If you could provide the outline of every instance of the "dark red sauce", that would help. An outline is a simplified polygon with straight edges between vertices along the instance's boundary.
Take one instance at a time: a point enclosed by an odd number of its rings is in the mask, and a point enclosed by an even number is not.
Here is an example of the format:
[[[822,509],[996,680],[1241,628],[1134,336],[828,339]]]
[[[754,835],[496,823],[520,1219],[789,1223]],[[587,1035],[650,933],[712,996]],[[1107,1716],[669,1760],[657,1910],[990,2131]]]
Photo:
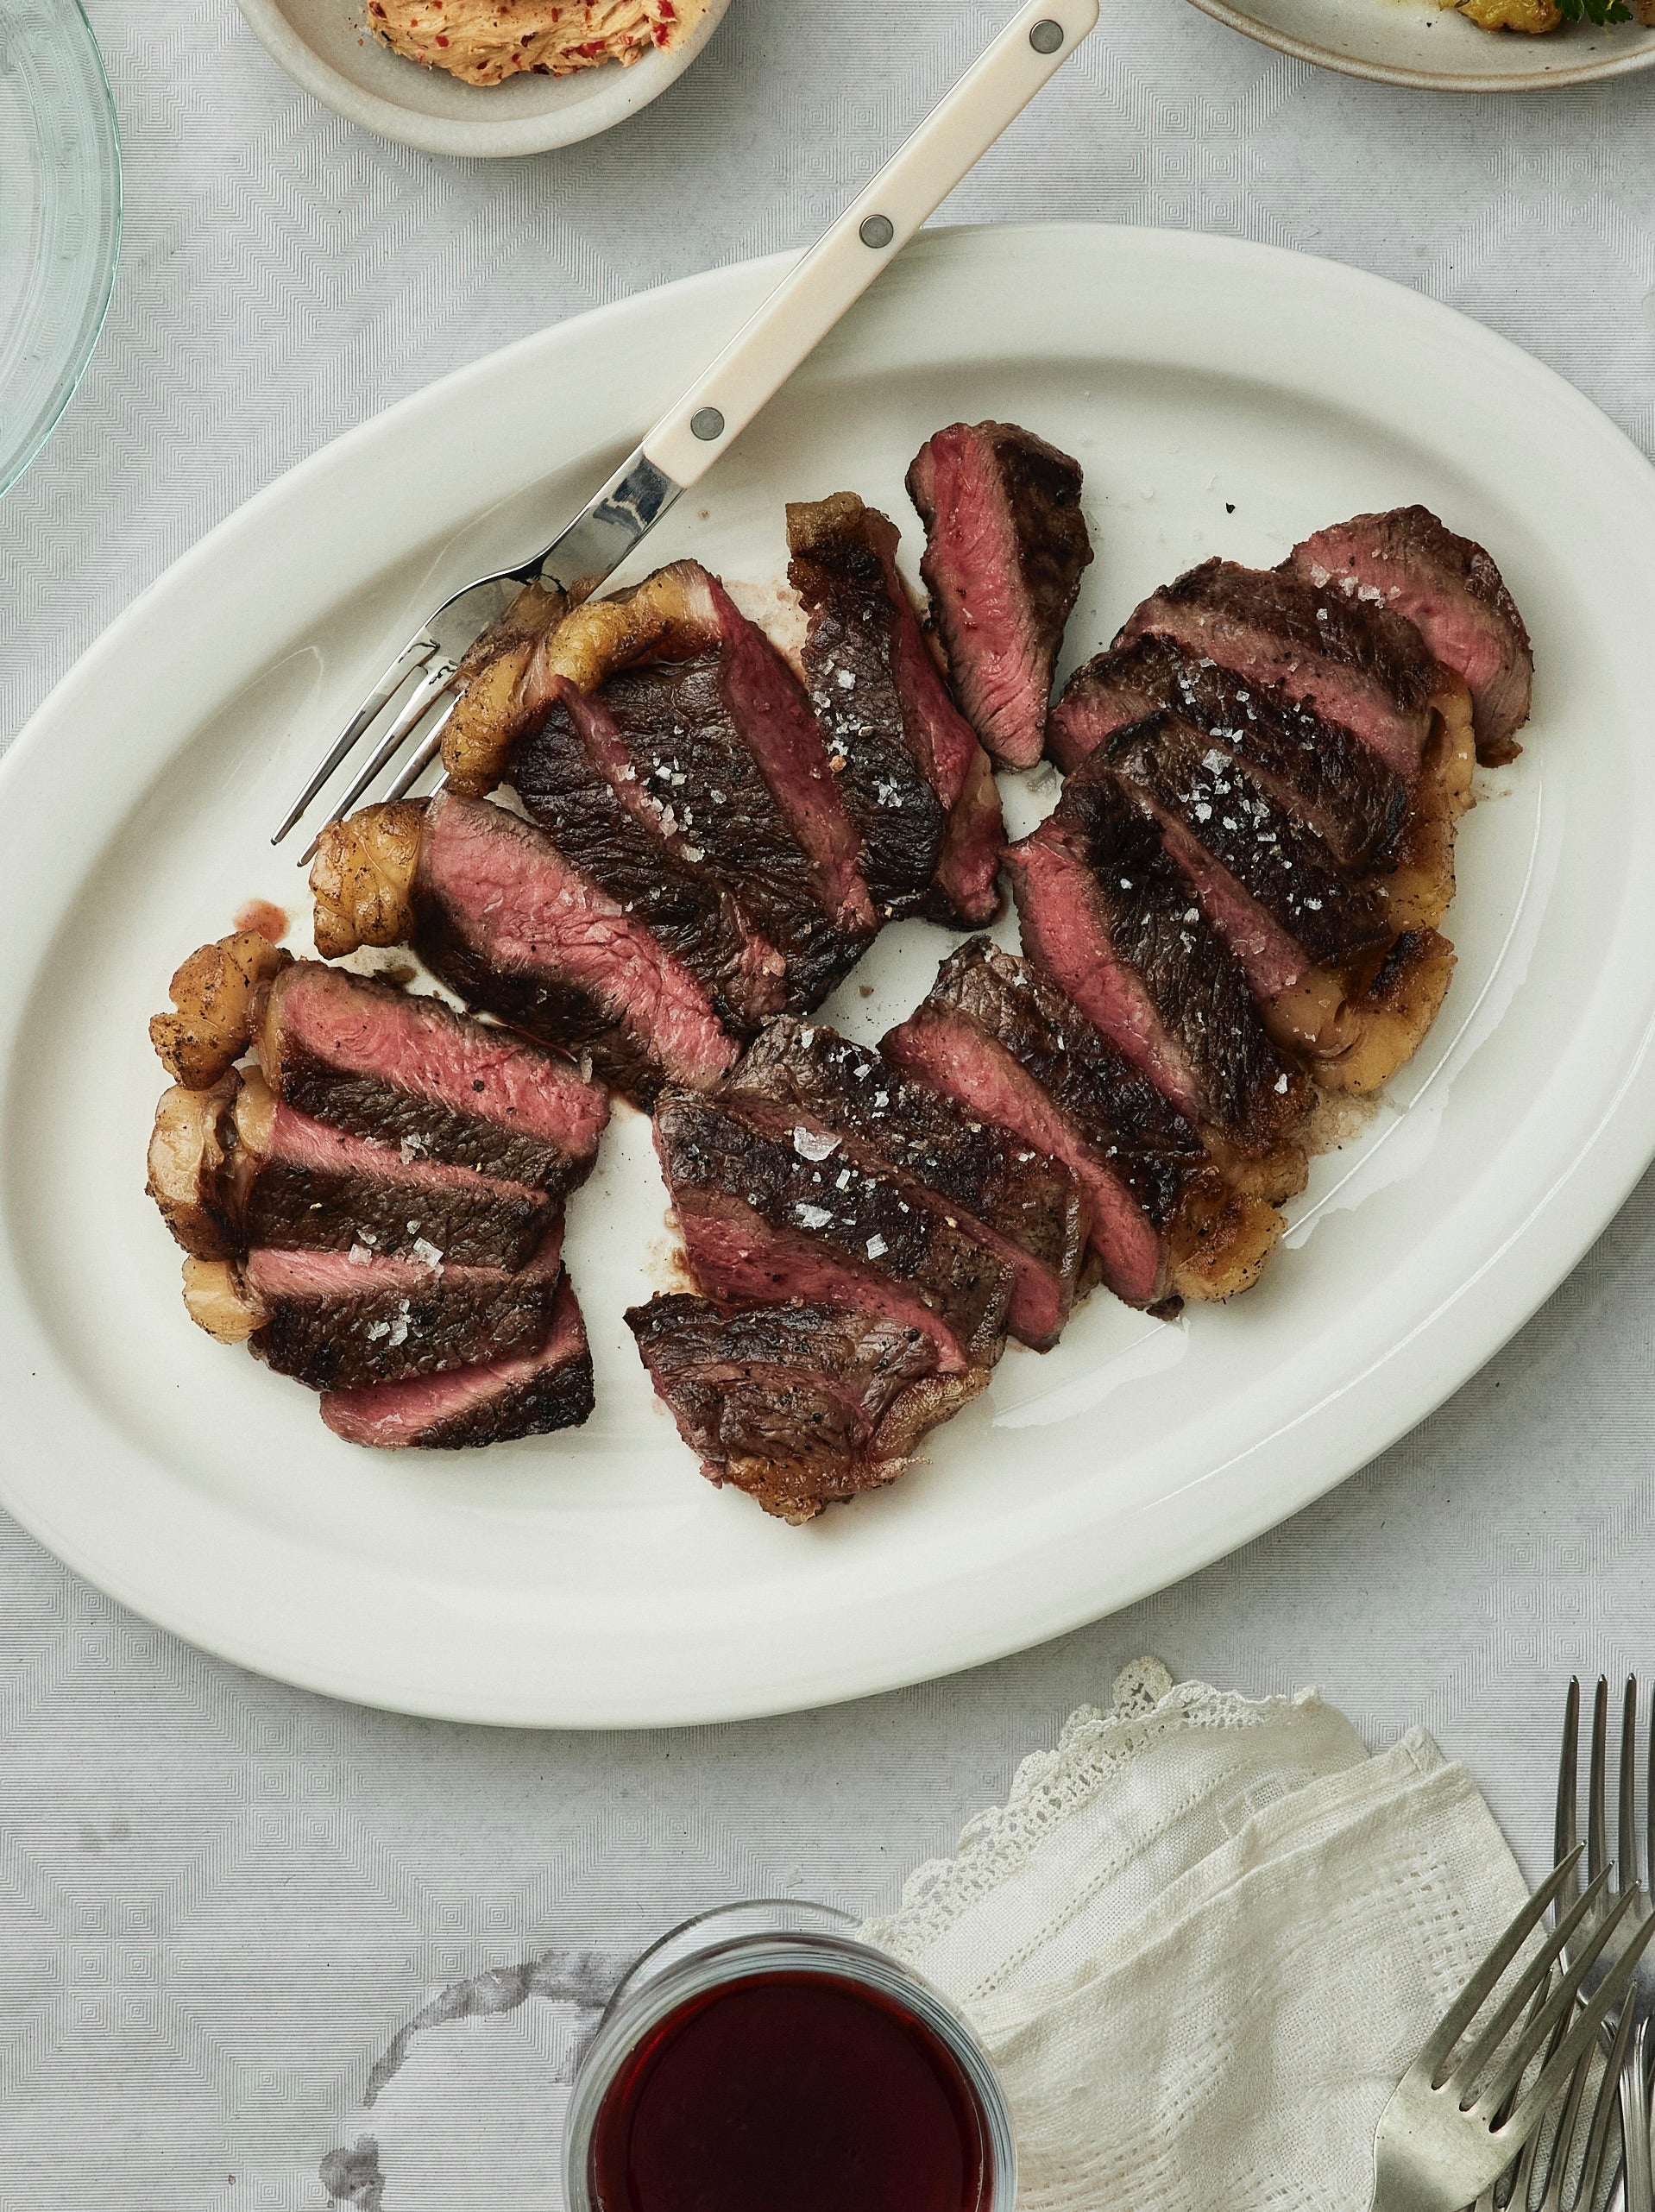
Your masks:
[[[907,2009],[853,1982],[816,1972],[778,1972],[732,1983],[686,2001],[639,2043],[610,2087],[594,2131],[589,2184],[601,2212],[979,2212],[990,2193],[979,2102],[952,2051]]]

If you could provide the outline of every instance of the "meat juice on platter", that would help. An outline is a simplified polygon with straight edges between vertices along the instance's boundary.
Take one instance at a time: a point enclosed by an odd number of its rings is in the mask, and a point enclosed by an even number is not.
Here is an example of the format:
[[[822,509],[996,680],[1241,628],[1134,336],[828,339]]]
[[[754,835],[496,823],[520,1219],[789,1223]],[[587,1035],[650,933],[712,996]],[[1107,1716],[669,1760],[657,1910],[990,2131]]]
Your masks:
[[[828,1972],[783,1971],[754,1975],[689,1998],[641,2040],[612,2082],[593,2130],[588,2189],[596,2212],[982,2212],[991,2201],[986,2130],[973,2091],[953,2055],[928,2026],[890,1997]]]
[[[1212,558],[1150,595],[1052,698],[1066,627],[1093,555],[1079,465],[1029,431],[994,421],[939,431],[909,468],[928,608],[898,568],[899,526],[848,490],[786,507],[787,575],[799,615],[785,652],[700,563],[680,559],[626,591],[577,604],[531,585],[461,665],[437,794],[368,807],[322,831],[311,873],[316,960],[293,960],[267,907],[183,963],[151,1036],[173,1079],[150,1140],[150,1190],[185,1252],[186,1306],[200,1326],[318,1393],[323,1421],[348,1442],[377,1448],[471,1448],[581,1426],[594,1405],[584,1320],[562,1263],[563,1203],[591,1173],[615,1095],[648,1112],[689,1278],[625,1315],[645,1372],[706,1477],[796,1524],[901,1475],[928,1434],[987,1388],[1009,1342],[1045,1352],[1094,1294],[1163,1319],[1245,1292],[1273,1259],[1318,1140],[1318,1100],[1375,1093],[1421,1045],[1451,982],[1455,833],[1477,765],[1510,761],[1529,711],[1532,664],[1527,633],[1492,557],[1418,505],[1330,525],[1263,571]],[[856,1043],[813,1018],[888,923],[921,916],[958,940],[883,1041]],[[1030,835],[1008,841],[994,769],[1060,771],[1056,807]],[[421,962],[439,998],[342,967],[367,948],[397,948]],[[1021,955],[981,936],[1011,898]]]

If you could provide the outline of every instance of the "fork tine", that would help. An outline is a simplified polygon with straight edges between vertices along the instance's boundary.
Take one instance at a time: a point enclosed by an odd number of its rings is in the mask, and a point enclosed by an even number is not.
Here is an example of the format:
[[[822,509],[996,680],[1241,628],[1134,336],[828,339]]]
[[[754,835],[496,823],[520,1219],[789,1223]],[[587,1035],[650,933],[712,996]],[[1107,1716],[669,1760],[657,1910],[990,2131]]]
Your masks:
[[[1606,2020],[1619,2008],[1636,1968],[1655,1932],[1655,1915],[1649,1915],[1635,1929],[1620,1956],[1588,2001],[1579,2006],[1568,2035],[1545,2062],[1535,2081],[1496,2133],[1517,2140],[1532,2127],[1556,2096],[1570,2070]],[[1575,2004],[1583,1981],[1608,1937],[1622,1919],[1639,1893],[1629,1890],[1603,1918],[1578,1962],[1557,1983],[1549,2008],[1565,2014]],[[1514,2083],[1520,2079],[1546,2038],[1531,2035],[1506,2075]],[[1497,2105],[1504,2092],[1504,2078],[1493,2101]]]
[[[1634,1886],[1639,1877],[1636,1809],[1636,1772],[1637,1688],[1636,1677],[1629,1674],[1625,1686],[1619,1762],[1618,1882],[1622,1889]]]
[[[1576,1820],[1576,1796],[1580,1687],[1578,1677],[1571,1677],[1567,1694],[1558,1775],[1554,1843],[1554,1864],[1577,1852]],[[1576,1855],[1554,1908],[1558,1918],[1570,1908],[1578,1893],[1578,1862]],[[1655,1727],[1655,1712],[1652,1709],[1652,1725]]]
[[[445,727],[459,703],[459,695],[456,694],[438,715],[414,752],[389,786],[386,795],[387,803],[403,798],[441,751]],[[447,780],[445,777],[439,780],[438,789]]]
[[[1578,1864],[1580,1847],[1576,1844],[1568,1858],[1559,1862],[1504,1932],[1468,1981],[1421,2050],[1414,2063],[1414,2071],[1429,2073],[1434,2087],[1440,2063],[1447,2058]]]
[[[1600,1675],[1595,1692],[1589,1787],[1588,1838],[1588,1874],[1595,1878],[1608,1863],[1605,1793],[1607,1755],[1608,1679]]]
[[[1469,2095],[1483,2068],[1502,2046],[1523,2009],[1538,1993],[1543,1992],[1553,1967],[1589,1915],[1595,1912],[1604,1894],[1608,1881],[1607,1872],[1591,1882],[1526,1968],[1517,1985],[1447,2077],[1461,2082]],[[1532,2055],[1542,2038],[1535,2019],[1526,2025],[1523,2039]],[[1548,1998],[1541,2008],[1544,2016],[1551,2001]],[[1509,2088],[1513,2092],[1518,2083],[1514,2077]]]
[[[369,758],[326,818],[329,825],[345,818],[401,748],[452,681],[456,666],[445,659],[423,677]]]
[[[400,690],[414,671],[423,665],[437,650],[436,640],[422,634],[404,648],[362,703],[350,722],[305,786],[271,841],[274,846],[281,843],[322,788],[356,747],[370,726]]]

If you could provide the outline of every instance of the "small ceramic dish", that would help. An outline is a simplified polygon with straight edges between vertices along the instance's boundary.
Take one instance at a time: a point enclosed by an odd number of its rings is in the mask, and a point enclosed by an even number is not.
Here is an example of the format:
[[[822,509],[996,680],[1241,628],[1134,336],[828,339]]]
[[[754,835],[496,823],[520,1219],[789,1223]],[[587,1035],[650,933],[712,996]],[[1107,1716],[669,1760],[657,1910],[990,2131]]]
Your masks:
[[[560,78],[526,73],[496,86],[477,87],[403,59],[367,29],[364,0],[236,0],[243,17],[267,50],[306,91],[345,118],[386,138],[431,153],[470,159],[519,156],[561,148],[601,134],[654,101],[699,57],[726,14],[730,0],[708,0],[704,15],[680,45],[668,51],[653,51],[629,67],[613,62]]]
[[[1537,36],[1482,30],[1452,9],[1441,9],[1426,0],[1193,0],[1204,11],[1243,34],[1296,58],[1368,79],[1418,89],[1472,93],[1531,91],[1620,76],[1655,66],[1655,30],[1634,23],[1601,28],[1587,23],[1566,24],[1556,32]]]

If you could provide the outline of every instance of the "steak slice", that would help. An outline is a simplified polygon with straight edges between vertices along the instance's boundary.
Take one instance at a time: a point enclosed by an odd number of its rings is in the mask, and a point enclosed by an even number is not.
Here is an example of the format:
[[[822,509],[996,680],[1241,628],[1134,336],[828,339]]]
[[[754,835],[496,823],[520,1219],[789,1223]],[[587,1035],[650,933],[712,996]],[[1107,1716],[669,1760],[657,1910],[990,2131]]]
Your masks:
[[[228,1179],[242,1247],[346,1251],[360,1247],[381,1258],[509,1270],[527,1265],[556,1223],[560,1202],[544,1190],[481,1175],[335,1129],[279,1100],[255,1074],[242,1087],[234,1108],[235,1144]]]
[[[546,641],[529,678],[550,699],[559,678],[601,700],[638,775],[664,802],[655,822],[680,855],[733,895],[752,935],[779,952],[787,962],[789,1008],[808,1010],[846,969],[877,926],[876,911],[858,865],[862,837],[839,796],[822,734],[796,679],[764,633],[742,615],[715,577],[688,560],[658,571],[632,591],[576,608]]]
[[[1419,772],[1438,682],[1436,664],[1414,625],[1388,608],[1357,600],[1289,572],[1254,570],[1215,558],[1202,564],[1142,603],[1116,641],[1122,646],[1146,634],[1164,636],[1252,682],[1281,687],[1293,699],[1351,730],[1411,785]]]
[[[789,505],[790,580],[809,618],[802,659],[811,703],[825,737],[841,798],[864,838],[863,871],[877,907],[887,918],[920,912],[947,924],[976,928],[992,919],[999,910],[998,857],[1004,841],[997,788],[977,737],[954,706],[932,657],[895,559],[899,534],[888,518],[848,492],[819,502]]]
[[[1290,565],[1318,589],[1331,584],[1348,598],[1386,606],[1414,623],[1435,658],[1463,677],[1472,694],[1478,757],[1488,764],[1510,760],[1517,753],[1513,734],[1529,718],[1533,670],[1532,651],[1526,626],[1495,563],[1483,547],[1451,532],[1426,507],[1416,505],[1384,513],[1362,515],[1316,533],[1294,548]]]
[[[868,926],[845,927],[822,903],[817,873],[727,709],[719,658],[704,658],[627,670],[609,679],[600,696],[624,737],[639,778],[664,797],[664,821],[670,822],[688,861],[732,897],[750,933],[778,953],[783,968],[782,1005],[791,1011],[809,1011],[854,964],[872,933],[871,901]]]
[[[1092,759],[1105,762],[1159,824],[1164,848],[1195,898],[1203,916],[1237,956],[1273,1037],[1291,1048],[1328,1056],[1344,1049],[1351,1040],[1342,1018],[1345,993],[1333,970],[1387,947],[1394,933],[1375,893],[1345,879],[1323,841],[1279,806],[1236,755],[1176,715],[1162,712],[1120,733]]]
[[[416,947],[436,974],[470,1005],[484,1008],[565,1051],[587,1055],[604,1079],[646,1106],[664,1081],[714,1082],[736,1058],[736,1043],[721,1024],[704,985],[622,904],[576,870],[550,836],[500,807],[442,794],[431,802],[415,884]]]
[[[319,1391],[442,1374],[540,1344],[550,1327],[561,1269],[562,1223],[557,1224],[529,1267],[517,1271],[427,1265],[417,1261],[379,1258],[360,1245],[349,1252],[252,1250],[237,1270],[238,1287],[259,1315],[249,1345],[265,1364]]]
[[[1242,963],[1192,902],[1190,888],[1165,851],[1159,825],[1098,755],[1068,781],[1056,812],[1008,854],[1026,951],[1080,1010],[1188,1119],[1210,1126],[1240,1152],[1259,1156],[1281,1148],[1309,1108],[1309,1086],[1272,1043],[1255,1009]]]
[[[1048,732],[1051,755],[1066,773],[1073,772],[1105,739],[1158,710],[1170,710],[1244,761],[1251,776],[1325,841],[1340,867],[1354,871],[1385,866],[1396,854],[1409,806],[1406,784],[1351,731],[1298,703],[1280,687],[1249,680],[1162,635],[1148,634],[1095,657],[1075,672],[1052,712]]]
[[[1073,1302],[1087,1239],[1088,1208],[1070,1170],[989,1124],[962,1119],[951,1101],[907,1075],[878,1050],[853,1043],[829,1030],[784,1018],[766,1026],[727,1081],[721,1096],[764,1101],[807,1118],[794,1129],[794,1149],[835,1170],[848,1161],[894,1174],[909,1195],[992,1251],[1014,1271],[1008,1327],[1019,1339],[1044,1351],[1057,1341]]]
[[[948,1416],[984,1385],[984,1370],[947,1378],[935,1374],[935,1348],[923,1331],[820,1303],[733,1307],[681,1295],[657,1297],[625,1315],[654,1386],[710,1482],[739,1487],[776,1517],[802,1524],[833,1503],[890,1483],[903,1471],[922,1434]]]
[[[884,1039],[884,1055],[976,1117],[1068,1166],[1090,1198],[1091,1241],[1106,1285],[1128,1304],[1161,1311],[1183,1297],[1225,1297],[1253,1281],[1284,1224],[1272,1207],[1229,1191],[1212,1167],[1197,1131],[1033,965],[977,938],[950,955],[921,1007]]]
[[[589,1418],[595,1404],[592,1364],[583,1320],[573,1289],[565,1276],[557,1287],[551,1324],[543,1341],[530,1349],[438,1375],[324,1392],[319,1408],[324,1423],[347,1441],[373,1448],[452,1450],[478,1448],[581,1426]]]
[[[777,950],[748,929],[733,895],[687,855],[674,832],[689,807],[670,808],[658,785],[640,775],[603,694],[587,695],[562,676],[553,678],[544,720],[517,748],[513,784],[525,808],[576,869],[643,924],[665,951],[684,963],[702,983],[722,1023],[739,1032],[782,1006],[786,962]]]
[[[1040,759],[1056,659],[1066,625],[1092,553],[1080,503],[1082,474],[1078,463],[1016,425],[990,421],[973,425],[955,424],[928,440],[908,470],[907,488],[924,522],[928,544],[921,565],[957,696],[966,716],[997,762],[1018,770]]]
[[[922,1330],[937,1345],[939,1372],[952,1373],[994,1364],[1003,1348],[1014,1271],[995,1253],[908,1194],[896,1176],[853,1163],[815,1160],[796,1143],[795,1118],[749,1100],[733,1101],[674,1090],[663,1097],[654,1121],[656,1145],[697,1284],[708,1295],[733,1301],[777,1302],[797,1297]]]
[[[306,961],[286,968],[272,984],[255,1042],[265,1078],[287,1106],[355,1136],[482,1175],[530,1185],[558,1201],[589,1174],[609,1110],[603,1091],[532,1043],[452,1012],[442,1002]]]

